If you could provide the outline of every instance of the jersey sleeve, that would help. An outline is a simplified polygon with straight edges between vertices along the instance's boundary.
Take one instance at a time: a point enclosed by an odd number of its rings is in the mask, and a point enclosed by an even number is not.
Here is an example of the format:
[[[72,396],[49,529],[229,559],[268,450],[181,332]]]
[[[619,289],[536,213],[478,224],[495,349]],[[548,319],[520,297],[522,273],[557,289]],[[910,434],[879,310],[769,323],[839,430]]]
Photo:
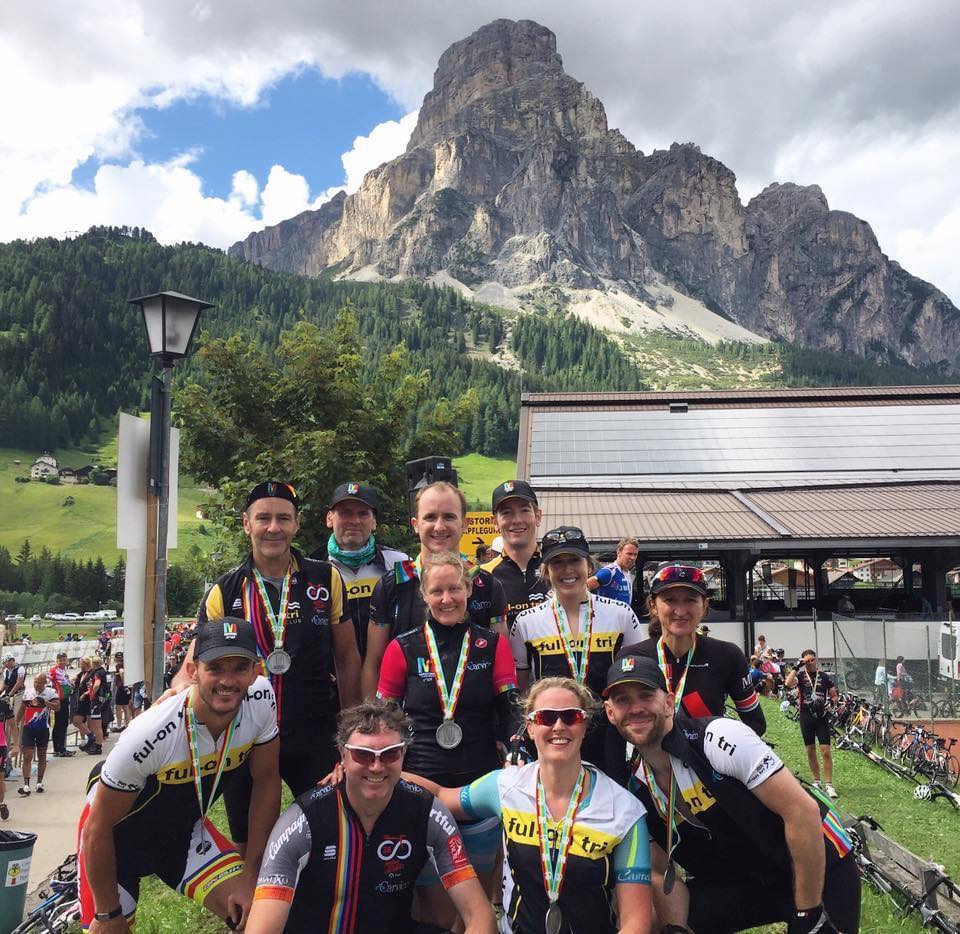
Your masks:
[[[253,710],[257,727],[257,735],[254,741],[254,745],[262,745],[273,740],[278,734],[276,697],[270,680],[261,674],[248,691],[248,700],[253,706]]]
[[[338,569],[331,563],[330,598],[330,617],[331,625],[338,625],[350,617],[346,612],[346,605],[344,597],[345,590],[343,580]]]
[[[704,734],[704,752],[713,769],[722,775],[735,778],[751,790],[757,787],[781,769],[784,764],[768,745],[747,725],[730,718],[716,718],[706,728]]]
[[[747,659],[741,650],[731,643],[726,643],[726,650],[730,655],[728,682],[726,686],[726,691],[735,704],[738,713],[742,718],[755,712],[762,718],[762,713],[760,709],[760,701],[750,677]]]
[[[493,666],[493,686],[497,694],[517,689],[517,679],[514,660],[508,638],[498,635]]]
[[[253,900],[270,899],[292,902],[299,876],[309,860],[312,842],[309,824],[301,807],[294,803],[281,815],[272,830],[263,856]]]
[[[636,614],[630,606],[623,604],[622,624],[623,640],[621,646],[632,645],[643,638],[641,624]]]
[[[649,885],[651,881],[651,864],[649,840],[645,816],[641,816],[633,825],[614,850],[614,865],[617,883],[636,883]]]
[[[499,776],[503,770],[495,770],[477,779],[470,784],[460,789],[460,804],[470,820],[478,820],[495,816],[500,817],[502,812],[499,785]]]
[[[491,599],[490,620],[489,624],[490,628],[498,624],[506,624],[507,614],[507,607],[508,603],[503,585],[498,579],[490,575],[489,579],[491,587]]]
[[[515,670],[526,670],[530,668],[526,644],[526,628],[524,617],[528,611],[523,611],[518,616],[510,630],[509,639]]]
[[[381,577],[374,588],[369,607],[369,623],[381,627],[389,627],[391,622],[389,614],[389,604],[392,598],[391,587],[387,584],[393,577],[395,572],[391,570]]]
[[[170,716],[162,717],[141,715],[122,733],[116,745],[106,757],[99,776],[101,782],[108,787],[122,792],[136,792],[142,789],[150,776],[155,774],[165,765],[165,757],[169,756],[170,744],[161,742],[163,738],[178,729],[180,711],[179,704],[171,701],[151,709],[150,713],[161,708]],[[177,696],[182,703],[186,690]]]
[[[219,583],[215,583],[204,596],[199,605],[197,612],[197,622],[202,623],[212,619],[217,619],[222,618],[226,615],[224,607],[224,603],[223,594]]]
[[[476,874],[469,860],[458,826],[448,809],[438,800],[434,798],[431,808],[426,837],[427,849],[433,859],[439,877],[446,890],[464,881],[476,878]]]
[[[400,701],[406,696],[407,664],[405,655],[397,639],[393,639],[387,646],[381,664],[377,692],[377,697],[384,700]]]
[[[593,575],[597,580],[600,586],[605,586],[609,585],[613,578],[613,572],[610,567],[605,566],[598,569],[596,573]]]

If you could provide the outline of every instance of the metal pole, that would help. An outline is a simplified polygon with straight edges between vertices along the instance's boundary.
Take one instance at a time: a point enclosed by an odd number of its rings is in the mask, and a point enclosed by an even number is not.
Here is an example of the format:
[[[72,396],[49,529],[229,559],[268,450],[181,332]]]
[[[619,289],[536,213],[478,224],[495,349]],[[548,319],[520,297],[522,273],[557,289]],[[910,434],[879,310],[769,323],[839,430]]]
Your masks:
[[[170,447],[172,361],[164,359],[162,374],[162,395],[161,466],[159,480],[157,535],[157,545],[155,561],[156,595],[154,610],[153,637],[153,667],[151,689],[151,699],[155,701],[163,693],[165,666],[164,648],[167,607],[167,540],[168,534]]]
[[[818,635],[817,616],[817,610],[815,606],[812,609],[813,632],[814,636],[814,649],[817,654],[819,660],[820,655]]]
[[[884,673],[882,689],[880,695],[880,704],[886,709],[889,705],[888,689],[887,674],[886,676],[888,660],[887,654],[888,652],[887,643],[886,620],[881,617],[881,622],[883,642],[883,663]]]

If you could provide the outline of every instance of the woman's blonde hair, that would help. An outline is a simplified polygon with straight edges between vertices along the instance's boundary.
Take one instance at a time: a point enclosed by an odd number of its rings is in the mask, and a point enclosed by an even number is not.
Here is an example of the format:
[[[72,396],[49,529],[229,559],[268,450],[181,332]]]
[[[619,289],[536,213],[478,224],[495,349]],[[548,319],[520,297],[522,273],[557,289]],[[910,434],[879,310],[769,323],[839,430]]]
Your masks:
[[[459,501],[460,505],[461,518],[465,520],[468,510],[468,505],[467,500],[463,492],[457,487],[446,481],[437,481],[420,489],[415,498],[415,515],[418,519],[421,499],[423,495],[429,491],[446,492],[451,492],[456,495]]]
[[[578,698],[578,703],[581,708],[586,711],[589,717],[599,712],[601,705],[597,698],[589,689],[572,678],[568,677],[553,676],[540,679],[530,685],[521,700],[521,710],[525,718],[535,710],[537,697],[546,690],[555,689],[567,690]]]
[[[460,582],[467,585],[468,594],[472,587],[472,583],[469,566],[459,554],[451,552],[443,552],[435,554],[424,553],[422,560],[420,579],[420,592],[425,598],[427,593],[428,579],[432,571],[441,567],[454,567],[458,572]]]

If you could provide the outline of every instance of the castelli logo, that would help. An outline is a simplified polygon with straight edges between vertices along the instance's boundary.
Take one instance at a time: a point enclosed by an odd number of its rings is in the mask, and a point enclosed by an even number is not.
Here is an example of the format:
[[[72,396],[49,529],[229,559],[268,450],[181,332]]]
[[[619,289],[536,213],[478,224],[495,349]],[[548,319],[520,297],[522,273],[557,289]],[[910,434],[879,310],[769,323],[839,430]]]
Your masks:
[[[475,643],[478,648],[483,648],[487,647],[488,643],[486,639],[481,637],[477,639],[476,643]]]

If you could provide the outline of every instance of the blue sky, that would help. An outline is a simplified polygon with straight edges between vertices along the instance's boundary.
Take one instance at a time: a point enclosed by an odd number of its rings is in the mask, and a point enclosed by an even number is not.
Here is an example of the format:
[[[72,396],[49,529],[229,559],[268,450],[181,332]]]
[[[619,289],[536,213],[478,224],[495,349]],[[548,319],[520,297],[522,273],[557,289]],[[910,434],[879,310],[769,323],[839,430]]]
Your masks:
[[[566,69],[604,103],[610,124],[644,152],[691,140],[733,170],[744,203],[773,181],[820,185],[831,207],[852,212],[870,224],[887,254],[960,301],[960,55],[960,5],[953,0],[914,0],[906,17],[901,5],[865,0],[808,0],[784,5],[758,0],[601,0],[589,7],[546,0],[480,0],[458,5],[434,0],[232,0],[229,4],[206,0],[87,0],[81,17],[67,0],[8,0],[0,10],[0,240],[82,231],[96,223],[147,227],[163,242],[197,241],[224,248],[252,232],[323,203],[340,187],[355,192],[367,171],[403,152],[442,52],[497,17],[532,18],[553,30]]]
[[[240,164],[258,178],[265,179],[273,165],[282,164],[288,171],[304,176],[312,190],[324,190],[341,184],[345,175],[341,155],[351,149],[354,140],[384,121],[400,119],[404,115],[401,107],[366,75],[349,74],[340,79],[325,78],[314,69],[303,69],[285,77],[265,91],[259,104],[249,108],[203,95],[162,108],[151,107],[136,110],[144,128],[136,148],[145,161],[163,163],[190,149],[199,152],[192,169],[203,179],[205,194],[227,199],[232,189],[232,176]],[[93,156],[74,171],[73,183],[89,189],[102,162]],[[123,160],[105,160],[119,165]]]

